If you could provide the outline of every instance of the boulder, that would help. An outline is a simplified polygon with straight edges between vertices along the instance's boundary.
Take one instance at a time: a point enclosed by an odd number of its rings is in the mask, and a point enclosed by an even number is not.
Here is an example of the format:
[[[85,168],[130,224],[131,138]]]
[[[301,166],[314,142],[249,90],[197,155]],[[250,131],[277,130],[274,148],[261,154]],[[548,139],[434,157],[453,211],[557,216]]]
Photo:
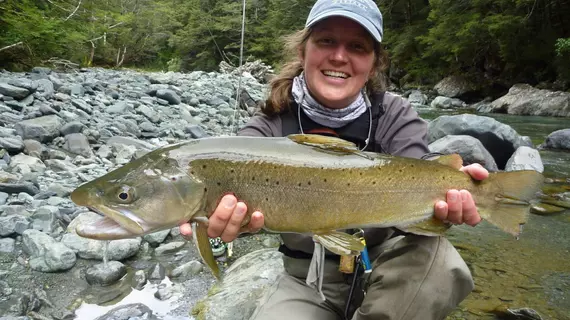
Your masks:
[[[480,141],[472,136],[462,135],[449,135],[437,140],[429,145],[430,152],[437,152],[447,154],[457,153],[462,157],[464,166],[469,164],[478,163],[490,171],[498,171],[497,165],[492,155],[488,152]]]
[[[506,95],[492,102],[490,111],[497,113],[506,113],[516,115],[530,115],[547,116],[570,117],[570,93],[559,91],[541,90],[533,87],[527,84],[517,84],[512,86]]]
[[[507,162],[518,147],[523,146],[528,146],[532,147],[527,139],[520,135],[511,127],[492,118],[468,114],[448,116],[440,116],[429,123],[428,128],[428,142],[431,143],[439,139],[448,135],[468,135],[478,139],[494,158],[499,169],[504,169]]]

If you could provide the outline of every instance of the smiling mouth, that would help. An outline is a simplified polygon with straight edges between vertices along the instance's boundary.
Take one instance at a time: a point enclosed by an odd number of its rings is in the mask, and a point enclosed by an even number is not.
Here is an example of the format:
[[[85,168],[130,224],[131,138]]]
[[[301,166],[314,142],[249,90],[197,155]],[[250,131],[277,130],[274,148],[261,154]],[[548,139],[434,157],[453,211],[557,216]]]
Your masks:
[[[322,72],[325,76],[333,77],[338,78],[345,79],[349,78],[349,75],[343,72],[326,70]]]

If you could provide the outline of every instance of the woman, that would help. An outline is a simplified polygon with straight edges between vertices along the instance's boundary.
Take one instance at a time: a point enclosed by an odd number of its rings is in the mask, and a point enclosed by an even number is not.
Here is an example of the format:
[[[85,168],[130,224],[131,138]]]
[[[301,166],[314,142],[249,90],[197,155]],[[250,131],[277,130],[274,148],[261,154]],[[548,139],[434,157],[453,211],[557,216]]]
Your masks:
[[[288,44],[294,55],[271,84],[271,92],[259,115],[254,116],[238,134],[256,136],[281,136],[296,132],[332,134],[354,142],[363,149],[402,156],[428,159],[430,155],[426,144],[427,125],[403,98],[384,92],[383,73],[386,66],[386,55],[380,44],[383,33],[381,12],[372,0],[318,0],[308,16],[305,29],[292,36]],[[365,290],[365,297],[357,297],[349,314],[354,319],[442,319],[467,296],[474,286],[469,270],[453,246],[444,238],[406,234],[390,228],[365,230],[365,236],[373,265]],[[326,257],[323,291],[327,300],[323,302],[316,291],[304,284],[314,244],[310,237],[294,234],[282,235],[285,272],[270,291],[254,315],[253,319],[343,319],[352,277],[339,272],[339,258],[331,255]],[[240,232],[257,232],[263,225],[263,213],[255,212],[246,228],[239,228],[247,211],[247,206],[231,195],[225,195],[210,218],[208,232],[210,237],[220,237],[227,242],[234,240]],[[481,220],[470,193],[464,190],[449,190],[446,199],[434,204],[436,218],[456,224],[476,225]],[[462,167],[463,171],[480,180],[487,177],[488,172],[478,164]],[[184,236],[192,234],[189,225],[184,223],[179,229]]]

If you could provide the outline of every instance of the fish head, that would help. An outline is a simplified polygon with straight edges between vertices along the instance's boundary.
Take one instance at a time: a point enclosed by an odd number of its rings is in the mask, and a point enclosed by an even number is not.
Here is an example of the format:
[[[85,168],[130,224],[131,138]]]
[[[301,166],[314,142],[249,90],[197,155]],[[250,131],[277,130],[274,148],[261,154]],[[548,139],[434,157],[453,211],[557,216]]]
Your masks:
[[[77,234],[83,237],[102,240],[108,240],[130,238],[174,227],[191,219],[193,215],[203,210],[205,189],[201,181],[186,173],[184,169],[179,166],[177,161],[159,154],[152,153],[129,163],[94,180],[80,186],[71,193],[71,198],[74,203],[80,206],[85,206],[105,217],[95,222],[87,224],[81,224],[76,227]]]

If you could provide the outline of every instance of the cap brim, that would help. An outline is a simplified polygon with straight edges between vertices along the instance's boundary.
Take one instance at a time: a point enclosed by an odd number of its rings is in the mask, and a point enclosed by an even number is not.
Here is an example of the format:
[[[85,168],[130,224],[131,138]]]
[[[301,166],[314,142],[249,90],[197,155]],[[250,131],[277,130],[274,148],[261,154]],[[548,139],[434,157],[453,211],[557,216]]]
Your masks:
[[[354,13],[341,10],[332,10],[323,13],[317,16],[312,20],[307,22],[306,27],[311,27],[318,22],[330,17],[335,16],[339,16],[348,18],[358,23],[366,29],[378,43],[382,41],[382,37],[374,25],[369,20],[365,18],[360,15],[354,14]]]

